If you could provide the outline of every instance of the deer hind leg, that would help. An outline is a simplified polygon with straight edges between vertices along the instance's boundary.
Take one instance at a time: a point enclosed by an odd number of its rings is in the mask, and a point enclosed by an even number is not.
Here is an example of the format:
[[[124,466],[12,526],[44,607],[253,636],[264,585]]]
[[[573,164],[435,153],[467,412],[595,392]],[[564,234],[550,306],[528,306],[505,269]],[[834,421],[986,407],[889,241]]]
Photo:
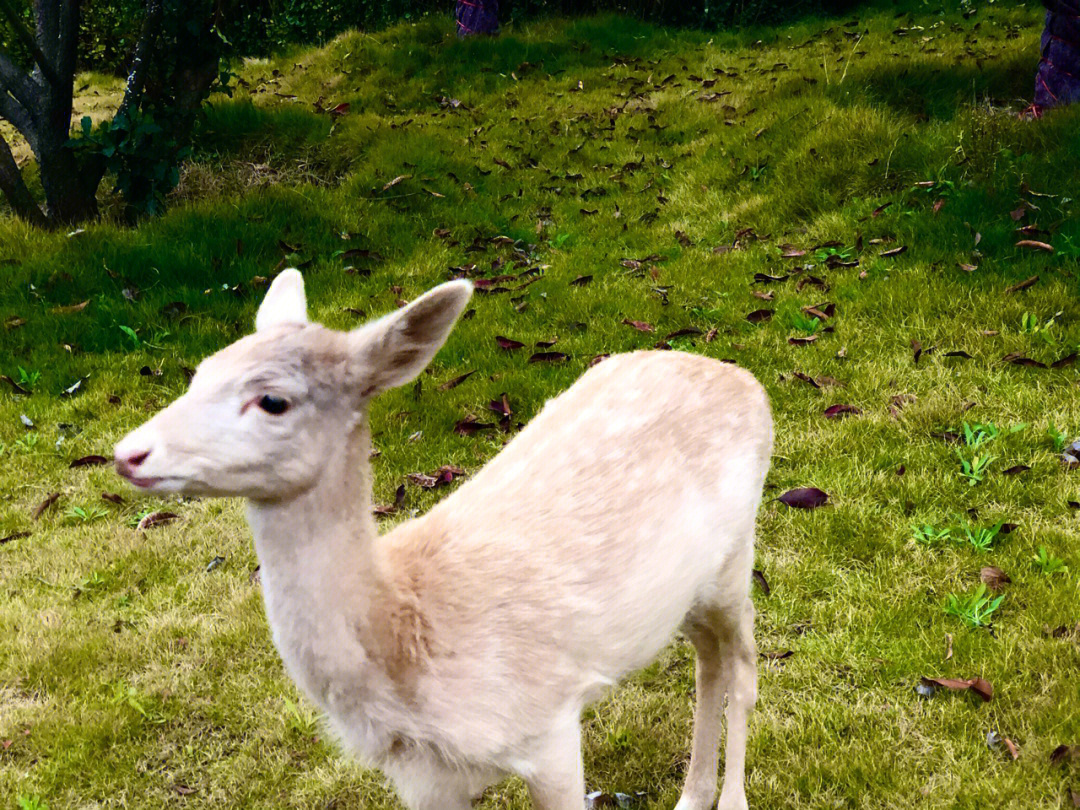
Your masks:
[[[682,628],[696,649],[696,703],[691,761],[682,795],[675,810],[709,810],[716,798],[721,722],[725,693],[727,697],[727,734],[723,790],[717,810],[745,810],[744,773],[748,718],[756,698],[756,652],[753,639],[753,608],[747,596],[737,607],[731,608],[710,604],[697,605],[686,617]]]

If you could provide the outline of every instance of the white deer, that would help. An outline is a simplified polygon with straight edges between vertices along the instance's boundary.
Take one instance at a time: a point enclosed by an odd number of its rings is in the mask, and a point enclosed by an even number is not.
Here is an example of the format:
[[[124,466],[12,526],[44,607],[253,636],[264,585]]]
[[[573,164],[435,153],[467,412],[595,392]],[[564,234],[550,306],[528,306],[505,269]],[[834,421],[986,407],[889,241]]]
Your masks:
[[[276,277],[257,313],[256,331],[202,362],[186,393],[115,446],[116,468],[136,486],[162,493],[244,497],[261,569],[267,617],[287,672],[324,712],[346,748],[390,777],[404,803],[414,810],[466,810],[484,788],[509,773],[523,777],[539,810],[581,810],[585,795],[579,718],[583,707],[626,674],[651,662],[680,626],[696,649],[696,709],[690,766],[677,810],[708,810],[716,797],[721,716],[726,693],[727,742],[720,810],[745,809],[744,766],[749,714],[756,699],[756,659],[750,591],[755,520],[771,453],[771,417],[766,393],[749,373],[714,360],[679,352],[634,352],[605,359],[546,407],[492,462],[427,513],[379,536],[372,514],[368,404],[378,392],[413,381],[441,347],[472,294],[467,280],[447,282],[390,315],[344,334],[308,321],[302,276],[290,269]]]

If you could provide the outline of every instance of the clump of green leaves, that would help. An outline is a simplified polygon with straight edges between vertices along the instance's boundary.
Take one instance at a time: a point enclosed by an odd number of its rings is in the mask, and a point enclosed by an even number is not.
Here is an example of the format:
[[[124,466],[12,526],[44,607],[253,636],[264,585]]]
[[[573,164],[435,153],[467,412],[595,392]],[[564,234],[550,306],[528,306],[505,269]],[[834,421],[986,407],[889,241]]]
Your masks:
[[[989,596],[987,586],[981,582],[977,589],[972,593],[966,596],[959,596],[955,594],[948,594],[944,608],[945,613],[955,617],[972,627],[980,627],[987,626],[992,615],[999,608],[1005,597],[1001,595],[996,597]]]
[[[1069,435],[1065,430],[1059,429],[1052,421],[1047,429],[1047,434],[1053,443],[1054,451],[1058,453],[1063,451],[1069,439]]]
[[[1054,555],[1047,550],[1045,546],[1040,546],[1037,553],[1033,556],[1033,564],[1043,575],[1050,576],[1056,573],[1063,573],[1068,571],[1068,567],[1064,560]]]
[[[959,449],[955,452],[961,465],[960,475],[968,481],[969,485],[974,486],[982,482],[987,474],[990,465],[996,458],[996,456],[986,454],[982,455],[975,455],[970,459],[965,459]]]
[[[16,800],[18,810],[49,810],[49,805],[42,799],[36,795],[24,794],[19,794]]]
[[[820,319],[816,317],[811,317],[800,311],[794,311],[790,317],[790,323],[793,328],[807,335],[814,335],[820,330],[822,323]]]
[[[915,541],[921,544],[929,546],[936,545],[948,541],[952,539],[952,529],[948,527],[938,529],[930,525],[923,525],[911,524],[912,536]]]
[[[65,513],[65,517],[71,522],[87,523],[95,521],[104,517],[108,514],[108,510],[102,507],[94,506],[84,508],[76,506],[71,508]]]
[[[972,527],[968,526],[963,528],[964,537],[970,545],[978,551],[985,552],[989,551],[1001,533],[1004,524],[1000,522],[991,527]]]
[[[17,366],[17,377],[16,382],[23,388],[30,390],[36,385],[39,380],[41,375],[40,371],[35,370],[29,371],[21,366]]]

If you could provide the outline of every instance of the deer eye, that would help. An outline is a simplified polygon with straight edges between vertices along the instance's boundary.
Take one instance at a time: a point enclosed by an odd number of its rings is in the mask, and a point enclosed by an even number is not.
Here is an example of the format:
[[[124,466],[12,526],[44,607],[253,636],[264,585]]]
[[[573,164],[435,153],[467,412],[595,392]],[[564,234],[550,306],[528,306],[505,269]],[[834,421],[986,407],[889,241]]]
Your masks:
[[[258,406],[267,413],[274,415],[279,415],[283,413],[288,409],[289,405],[288,401],[280,397],[268,394],[261,397],[258,401]]]

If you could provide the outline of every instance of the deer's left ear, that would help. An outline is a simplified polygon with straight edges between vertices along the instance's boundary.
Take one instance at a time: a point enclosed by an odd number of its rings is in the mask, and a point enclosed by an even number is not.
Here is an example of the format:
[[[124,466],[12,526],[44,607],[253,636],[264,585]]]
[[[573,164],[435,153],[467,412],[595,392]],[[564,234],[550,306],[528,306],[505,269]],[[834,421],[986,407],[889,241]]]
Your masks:
[[[274,279],[258,310],[256,318],[256,331],[262,331],[283,323],[308,323],[303,277],[300,272],[294,268],[286,268]]]
[[[462,279],[445,283],[431,290],[404,308],[348,333],[354,370],[365,396],[410,382],[426,367],[447,339],[455,323],[469,301],[472,291],[472,282]]]

